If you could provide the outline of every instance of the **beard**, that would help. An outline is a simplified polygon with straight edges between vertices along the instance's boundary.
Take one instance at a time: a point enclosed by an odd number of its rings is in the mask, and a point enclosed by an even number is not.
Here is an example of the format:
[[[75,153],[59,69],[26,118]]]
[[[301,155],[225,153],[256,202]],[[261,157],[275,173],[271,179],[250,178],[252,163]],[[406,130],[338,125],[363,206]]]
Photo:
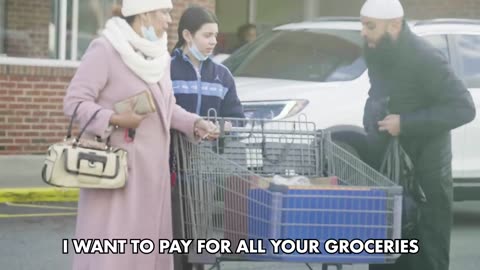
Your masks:
[[[367,65],[371,66],[372,65],[376,66],[380,65],[382,68],[392,66],[395,56],[396,52],[395,47],[395,43],[391,36],[387,33],[384,33],[377,44],[375,48],[370,48],[367,41],[364,42],[364,52],[365,58]]]

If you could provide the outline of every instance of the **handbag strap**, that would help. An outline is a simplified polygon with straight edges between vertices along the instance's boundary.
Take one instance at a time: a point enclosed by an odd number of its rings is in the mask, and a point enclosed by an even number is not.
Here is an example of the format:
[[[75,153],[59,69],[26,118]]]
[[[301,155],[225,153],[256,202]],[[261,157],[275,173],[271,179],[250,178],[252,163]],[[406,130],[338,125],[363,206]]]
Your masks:
[[[76,117],[79,106],[84,102],[80,101],[76,106],[75,108],[69,124],[67,132],[67,137],[65,138],[70,139],[72,136],[72,131],[73,123]],[[78,142],[88,126],[95,118],[102,109],[98,109],[87,122],[81,130],[76,139],[77,143]],[[106,146],[109,147],[110,145],[110,136],[108,136],[106,140]],[[98,142],[102,139],[98,136],[96,136]]]
[[[102,109],[98,109],[87,122],[82,129],[78,135],[76,139],[78,141],[79,141],[81,137],[90,123],[92,122],[97,115]]]
[[[66,138],[69,139],[71,138],[72,134],[72,129],[73,123],[77,113],[79,107],[83,101],[80,101],[76,106],[75,108],[72,116],[67,130],[67,134]]]

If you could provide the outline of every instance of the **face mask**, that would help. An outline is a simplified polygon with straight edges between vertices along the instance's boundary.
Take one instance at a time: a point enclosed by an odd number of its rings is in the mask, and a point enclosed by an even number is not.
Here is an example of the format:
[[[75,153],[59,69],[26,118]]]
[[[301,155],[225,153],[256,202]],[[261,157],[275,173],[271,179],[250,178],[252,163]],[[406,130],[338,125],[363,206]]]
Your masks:
[[[192,43],[192,45],[189,49],[193,56],[199,61],[203,61],[207,60],[209,56],[208,55],[206,56],[201,53],[198,48],[195,44],[196,43]]]
[[[144,26],[141,26],[141,30],[144,37],[146,39],[150,41],[154,42],[158,40],[158,38],[156,34],[155,29],[154,30],[153,26],[149,26],[148,28]]]

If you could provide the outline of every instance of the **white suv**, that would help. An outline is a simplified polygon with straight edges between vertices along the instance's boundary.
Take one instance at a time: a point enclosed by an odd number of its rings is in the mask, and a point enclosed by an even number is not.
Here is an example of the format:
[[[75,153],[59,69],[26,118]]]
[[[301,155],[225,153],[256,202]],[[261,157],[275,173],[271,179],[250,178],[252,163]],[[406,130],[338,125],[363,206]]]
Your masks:
[[[370,85],[365,63],[362,54],[363,41],[360,34],[361,26],[359,18],[321,18],[320,20],[283,25],[260,37],[253,43],[243,47],[222,62],[232,71],[236,81],[238,94],[244,105],[247,117],[257,118],[288,119],[297,118],[300,113],[305,114],[309,121],[315,122],[318,128],[331,130],[334,139],[353,153],[363,156],[365,152],[365,135],[362,124],[363,110]],[[413,21],[409,22],[413,32],[425,38],[446,55],[455,71],[468,87],[473,97],[478,111],[480,111],[480,21],[455,19],[439,19],[426,21]],[[480,199],[480,120],[478,116],[474,121],[452,132],[453,144],[453,174],[455,181],[455,200]]]

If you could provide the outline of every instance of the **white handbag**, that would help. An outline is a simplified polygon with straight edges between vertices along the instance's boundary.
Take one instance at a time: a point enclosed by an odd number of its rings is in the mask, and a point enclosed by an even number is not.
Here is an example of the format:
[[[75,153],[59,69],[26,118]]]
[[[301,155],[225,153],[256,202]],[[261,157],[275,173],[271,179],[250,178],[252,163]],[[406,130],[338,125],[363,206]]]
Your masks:
[[[42,171],[42,180],[48,184],[59,187],[74,188],[118,189],[125,186],[128,178],[127,152],[120,148],[114,148],[109,145],[109,137],[105,143],[92,140],[81,140],[81,137],[87,127],[96,116],[100,110],[95,113],[84,126],[77,137],[72,139],[71,131],[73,122],[81,102],[75,107],[75,109],[64,141],[51,145],[48,150]]]

